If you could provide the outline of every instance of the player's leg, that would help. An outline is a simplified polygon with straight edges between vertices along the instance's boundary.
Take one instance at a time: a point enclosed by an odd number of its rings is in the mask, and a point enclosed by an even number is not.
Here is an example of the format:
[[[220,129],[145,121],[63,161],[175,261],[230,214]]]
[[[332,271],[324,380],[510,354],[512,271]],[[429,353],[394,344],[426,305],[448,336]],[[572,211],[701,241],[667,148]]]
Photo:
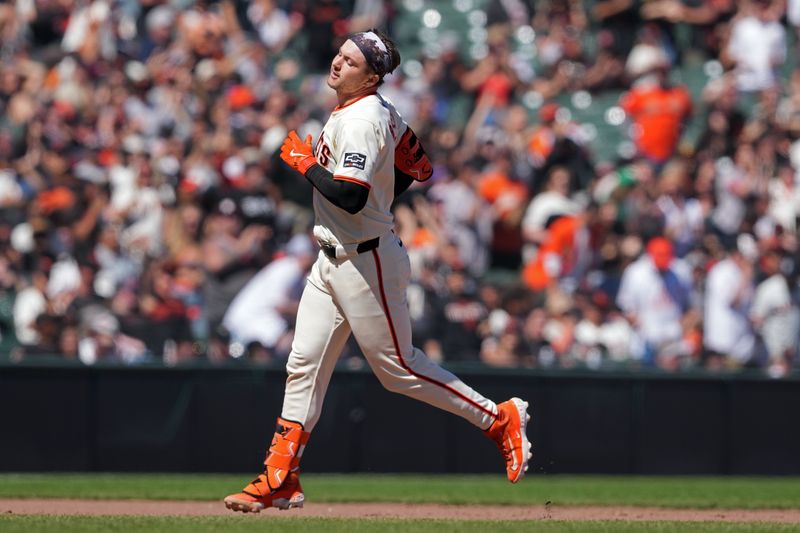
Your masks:
[[[343,312],[350,322],[355,337],[377,377],[387,389],[407,395],[463,417],[481,429],[498,445],[505,458],[509,480],[516,482],[524,476],[530,456],[530,444],[525,433],[528,420],[527,403],[515,398],[497,405],[467,385],[453,374],[431,361],[423,352],[412,345],[410,320],[405,294],[410,272],[407,254],[393,235],[382,240],[381,246],[370,254],[363,254],[352,262],[354,271],[331,281],[335,291],[345,290],[352,294],[360,294],[365,296],[341,301]],[[369,291],[359,288],[359,284],[369,286]]]
[[[326,392],[337,361],[351,333],[351,328],[327,291],[320,288],[320,283],[312,278],[307,285],[302,295],[297,314],[295,333],[291,352],[287,362],[287,377],[281,418],[301,424],[306,432],[311,432],[319,420]]]
[[[339,295],[350,294],[349,298],[339,297],[342,310],[367,361],[382,384],[389,390],[410,396],[460,416],[482,429],[488,428],[498,415],[495,404],[464,383],[450,372],[436,365],[420,350],[412,347],[410,324],[405,296],[409,272],[408,257],[395,241],[394,235],[383,237],[378,249],[360,255],[341,266],[331,283],[334,291]]]
[[[299,480],[299,463],[305,446],[312,430],[319,418],[328,384],[337,360],[350,333],[350,327],[336,307],[321,278],[318,262],[314,267],[302,295],[298,310],[294,341],[287,365],[287,379],[282,413],[277,422],[277,428],[266,457],[264,472],[258,476],[239,493],[225,497],[226,506],[234,511],[257,512],[266,507],[277,507],[283,509],[303,506],[304,496]]]

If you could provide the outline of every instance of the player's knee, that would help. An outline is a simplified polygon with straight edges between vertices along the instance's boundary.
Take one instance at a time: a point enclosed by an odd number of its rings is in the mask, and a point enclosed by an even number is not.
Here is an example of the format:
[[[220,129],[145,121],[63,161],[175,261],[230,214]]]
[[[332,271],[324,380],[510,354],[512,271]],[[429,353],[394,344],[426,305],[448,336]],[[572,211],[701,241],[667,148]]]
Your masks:
[[[387,391],[395,393],[399,393],[402,389],[399,384],[395,381],[388,379],[381,379],[380,381],[382,385]]]
[[[425,367],[429,365],[431,361],[428,357],[423,351],[416,347],[412,347],[412,349],[408,351],[405,360],[406,365],[410,368]]]
[[[390,392],[403,394],[407,391],[408,385],[402,377],[387,374],[383,374],[379,376],[379,380],[382,385],[386,390]]]
[[[297,365],[290,363],[286,364],[287,381],[293,382],[300,381],[308,378],[313,379],[312,367],[305,365]]]
[[[380,382],[387,391],[403,394],[408,394],[410,388],[419,383],[418,382],[417,374],[426,372],[429,361],[426,355],[415,346],[406,351],[399,364],[377,369],[375,372]]]

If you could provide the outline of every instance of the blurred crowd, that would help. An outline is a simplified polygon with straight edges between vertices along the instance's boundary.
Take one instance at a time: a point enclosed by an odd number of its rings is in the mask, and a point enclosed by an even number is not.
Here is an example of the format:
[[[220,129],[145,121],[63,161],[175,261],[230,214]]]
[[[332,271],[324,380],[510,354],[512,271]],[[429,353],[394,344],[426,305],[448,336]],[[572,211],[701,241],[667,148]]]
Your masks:
[[[413,187],[395,202],[397,232],[409,249],[413,273],[408,295],[416,343],[437,360],[542,368],[762,369],[781,377],[797,366],[800,329],[797,224],[800,208],[800,71],[794,68],[800,5],[797,0],[549,0],[454,0],[453,9],[468,12],[479,31],[471,49],[451,33],[434,41],[398,39],[405,64],[381,87],[420,137],[434,164],[434,177]],[[92,363],[282,361],[289,353],[298,298],[318,250],[312,236],[311,186],[276,156],[288,130],[317,136],[336,101],[324,81],[331,58],[348,33],[378,26],[402,34],[401,18],[435,29],[438,2],[235,0],[22,0],[0,3],[0,354],[15,361],[46,355]],[[591,99],[619,93],[618,103],[606,112],[630,140],[614,157],[597,157],[587,125],[575,121],[563,103],[564,94]],[[690,64],[706,64],[707,78],[699,96],[674,75]],[[353,342],[343,356],[356,362],[360,356]],[[690,124],[700,132],[690,142],[684,134]]]

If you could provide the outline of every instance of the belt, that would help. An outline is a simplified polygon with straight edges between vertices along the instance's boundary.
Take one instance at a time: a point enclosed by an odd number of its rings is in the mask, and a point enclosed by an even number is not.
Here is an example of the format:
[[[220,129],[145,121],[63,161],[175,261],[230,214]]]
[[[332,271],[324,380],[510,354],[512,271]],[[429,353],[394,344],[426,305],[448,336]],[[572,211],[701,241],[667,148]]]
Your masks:
[[[376,237],[359,243],[356,248],[356,252],[360,254],[377,248],[379,244],[380,238]],[[332,259],[336,259],[336,246],[324,243],[320,243],[320,247],[324,254]]]

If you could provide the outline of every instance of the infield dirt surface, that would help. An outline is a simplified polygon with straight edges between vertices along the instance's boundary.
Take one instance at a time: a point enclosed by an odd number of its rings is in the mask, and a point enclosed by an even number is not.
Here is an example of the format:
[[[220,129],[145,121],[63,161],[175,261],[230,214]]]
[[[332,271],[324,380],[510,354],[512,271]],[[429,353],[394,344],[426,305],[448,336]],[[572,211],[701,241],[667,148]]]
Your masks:
[[[349,503],[307,503],[304,508],[285,511],[270,509],[262,511],[262,515],[286,518],[290,516],[344,518],[394,518],[417,519],[427,518],[469,520],[607,520],[751,522],[800,523],[800,510],[740,509],[678,509],[592,506],[588,507],[524,506],[496,506],[480,505],[460,506],[432,504]],[[0,499],[0,514],[15,514],[26,515],[36,514],[67,515],[210,516],[232,514],[221,502],[207,502],[124,500],[21,499]]]

